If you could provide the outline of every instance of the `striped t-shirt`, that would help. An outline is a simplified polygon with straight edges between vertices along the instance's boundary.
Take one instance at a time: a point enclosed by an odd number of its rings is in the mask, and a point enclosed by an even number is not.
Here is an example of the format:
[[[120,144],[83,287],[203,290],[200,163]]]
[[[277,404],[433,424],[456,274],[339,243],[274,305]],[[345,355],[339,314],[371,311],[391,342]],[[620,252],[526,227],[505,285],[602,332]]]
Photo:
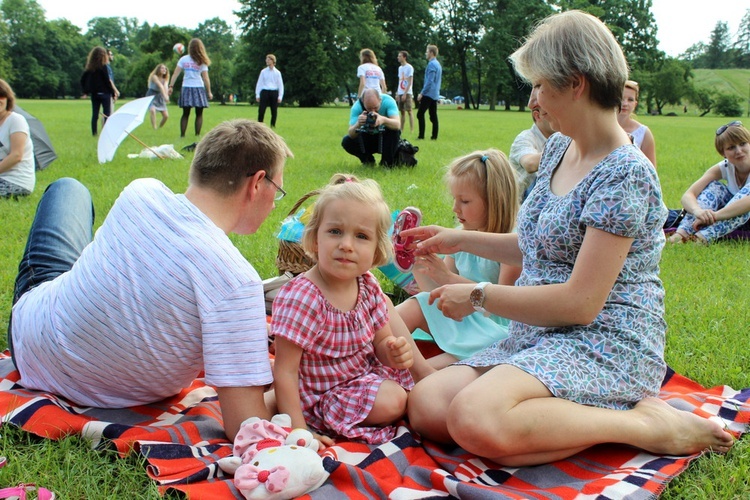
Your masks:
[[[176,195],[156,179],[139,179],[130,184],[120,195],[100,229],[70,271],[25,293],[12,310],[14,353],[24,387],[57,393],[79,404],[102,407],[124,407],[157,401],[180,391],[205,369],[206,383],[217,386],[259,386],[272,382],[268,352],[263,289],[258,274],[220,229],[183,195]]]

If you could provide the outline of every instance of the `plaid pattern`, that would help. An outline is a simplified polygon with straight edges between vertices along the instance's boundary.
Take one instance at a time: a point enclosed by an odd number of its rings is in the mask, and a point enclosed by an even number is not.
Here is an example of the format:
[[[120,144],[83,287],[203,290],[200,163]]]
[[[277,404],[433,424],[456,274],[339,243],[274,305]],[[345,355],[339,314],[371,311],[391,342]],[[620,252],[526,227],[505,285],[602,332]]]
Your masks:
[[[300,382],[299,390],[301,406],[307,425],[323,434],[379,444],[394,438],[396,430],[394,426],[375,427],[361,424],[373,407],[379,387],[384,380],[393,380],[409,391],[414,385],[412,378],[407,370],[398,370],[385,366],[377,359],[372,342],[376,332],[384,327],[389,320],[385,298],[377,280],[371,272],[358,277],[358,296],[355,307],[347,312],[337,309],[325,298],[318,287],[303,274],[296,277],[282,287],[274,301],[271,329],[275,337],[287,340],[303,350],[299,364]]]
[[[657,497],[671,480],[700,455],[685,457],[656,456],[624,446],[608,445],[596,446],[565,460],[542,466],[521,468],[503,468],[455,448],[443,448],[430,443],[422,443],[403,425],[394,440],[379,446],[345,442],[324,451],[324,465],[331,475],[327,482],[305,498],[328,500],[332,498],[417,498],[445,496],[474,499],[522,499],[534,498],[557,499],[648,499]],[[148,458],[147,474],[159,483],[163,492],[172,489],[184,492],[191,498],[243,498],[217,465],[217,459],[231,455],[231,446],[224,437],[216,393],[199,380],[176,396],[156,404],[119,410],[102,410],[74,407],[51,395],[23,389],[15,383],[19,378],[6,354],[0,354],[0,421],[11,423],[40,436],[57,439],[70,434],[82,434],[92,439],[94,447],[115,446],[123,455],[134,449]],[[737,436],[744,433],[750,420],[749,388],[738,392],[724,385],[707,389],[671,371],[667,374],[660,396],[676,407],[705,416],[718,415]]]

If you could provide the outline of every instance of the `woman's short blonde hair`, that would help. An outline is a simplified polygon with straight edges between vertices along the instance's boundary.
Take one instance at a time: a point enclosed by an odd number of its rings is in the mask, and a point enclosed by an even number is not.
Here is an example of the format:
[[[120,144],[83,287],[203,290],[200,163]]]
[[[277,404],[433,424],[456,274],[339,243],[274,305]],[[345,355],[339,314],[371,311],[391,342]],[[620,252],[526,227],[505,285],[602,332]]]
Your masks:
[[[466,181],[475,186],[485,202],[487,213],[486,227],[481,231],[497,233],[507,233],[512,231],[516,224],[516,218],[519,207],[518,189],[514,171],[504,153],[496,149],[490,149],[482,151],[476,151],[456,159],[448,166],[445,178],[447,184]]]
[[[723,157],[725,156],[725,149],[728,147],[745,143],[750,143],[750,131],[739,123],[739,124],[725,127],[727,128],[720,134],[716,135],[715,140],[715,146],[718,153]]]
[[[627,80],[625,83],[624,88],[628,88],[634,91],[635,93],[635,100],[638,101],[639,99],[639,85],[636,81],[632,80]]]
[[[317,261],[317,235],[327,206],[334,200],[353,200],[365,204],[376,216],[377,225],[376,229],[377,241],[373,262],[373,267],[383,266],[392,259],[393,250],[391,241],[388,234],[392,221],[389,208],[376,181],[369,179],[359,180],[355,175],[338,173],[334,175],[327,186],[322,189],[314,205],[311,217],[304,229],[302,240],[302,245],[305,251],[313,260]]]
[[[600,19],[581,11],[572,10],[549,16],[539,24],[521,47],[512,54],[510,58],[518,74],[523,78],[533,83],[546,80],[555,88],[560,89],[566,86],[577,76],[585,77],[590,87],[591,99],[603,108],[620,108],[623,89],[628,76],[628,66],[621,48],[612,33]]]

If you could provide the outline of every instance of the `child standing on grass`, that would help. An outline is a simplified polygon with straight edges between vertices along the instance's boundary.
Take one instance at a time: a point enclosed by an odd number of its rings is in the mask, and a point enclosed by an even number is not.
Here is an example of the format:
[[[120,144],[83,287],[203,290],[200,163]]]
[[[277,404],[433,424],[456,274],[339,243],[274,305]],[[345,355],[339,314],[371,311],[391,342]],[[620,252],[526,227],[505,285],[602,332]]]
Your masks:
[[[500,316],[478,310],[459,322],[444,316],[435,303],[429,304],[429,292],[439,286],[457,283],[503,284],[512,286],[520,274],[520,267],[506,265],[465,252],[459,252],[442,258],[436,254],[421,255],[417,258],[412,272],[422,292],[400,304],[396,309],[411,332],[420,329],[430,334],[443,352],[427,361],[434,369],[441,369],[458,360],[463,359],[507,336],[509,320]],[[455,160],[449,165],[445,179],[454,201],[453,210],[463,230],[499,233],[508,233],[514,230],[518,208],[517,188],[514,172],[505,155],[495,148],[484,151],[476,151]],[[415,353],[415,365],[423,362],[421,354]]]
[[[392,251],[388,232],[391,222],[390,213],[377,184],[371,180],[359,181],[355,176],[336,174],[319,196],[303,235],[302,246],[317,262],[314,266],[282,287],[273,305],[272,333],[276,339],[274,378],[279,413],[288,413],[292,419],[292,427],[311,428],[324,445],[334,444],[332,438],[341,437],[379,445],[395,437],[394,423],[404,417],[408,392],[415,384],[408,370],[412,363],[412,348],[405,337],[406,329],[369,269],[387,263]]]

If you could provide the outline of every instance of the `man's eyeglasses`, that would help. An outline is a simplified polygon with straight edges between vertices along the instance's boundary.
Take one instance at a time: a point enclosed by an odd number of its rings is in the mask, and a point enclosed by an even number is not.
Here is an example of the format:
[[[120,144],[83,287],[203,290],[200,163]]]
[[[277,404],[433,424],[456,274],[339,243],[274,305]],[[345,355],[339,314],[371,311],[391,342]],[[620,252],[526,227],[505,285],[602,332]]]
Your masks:
[[[271,179],[267,176],[263,177],[270,182],[276,189],[277,191],[274,197],[274,201],[279,201],[285,197],[286,193],[284,189],[277,184]]]
[[[723,125],[716,130],[716,136],[718,136],[724,133],[729,127],[733,127],[742,126],[742,122],[740,121],[733,121],[725,125]]]

